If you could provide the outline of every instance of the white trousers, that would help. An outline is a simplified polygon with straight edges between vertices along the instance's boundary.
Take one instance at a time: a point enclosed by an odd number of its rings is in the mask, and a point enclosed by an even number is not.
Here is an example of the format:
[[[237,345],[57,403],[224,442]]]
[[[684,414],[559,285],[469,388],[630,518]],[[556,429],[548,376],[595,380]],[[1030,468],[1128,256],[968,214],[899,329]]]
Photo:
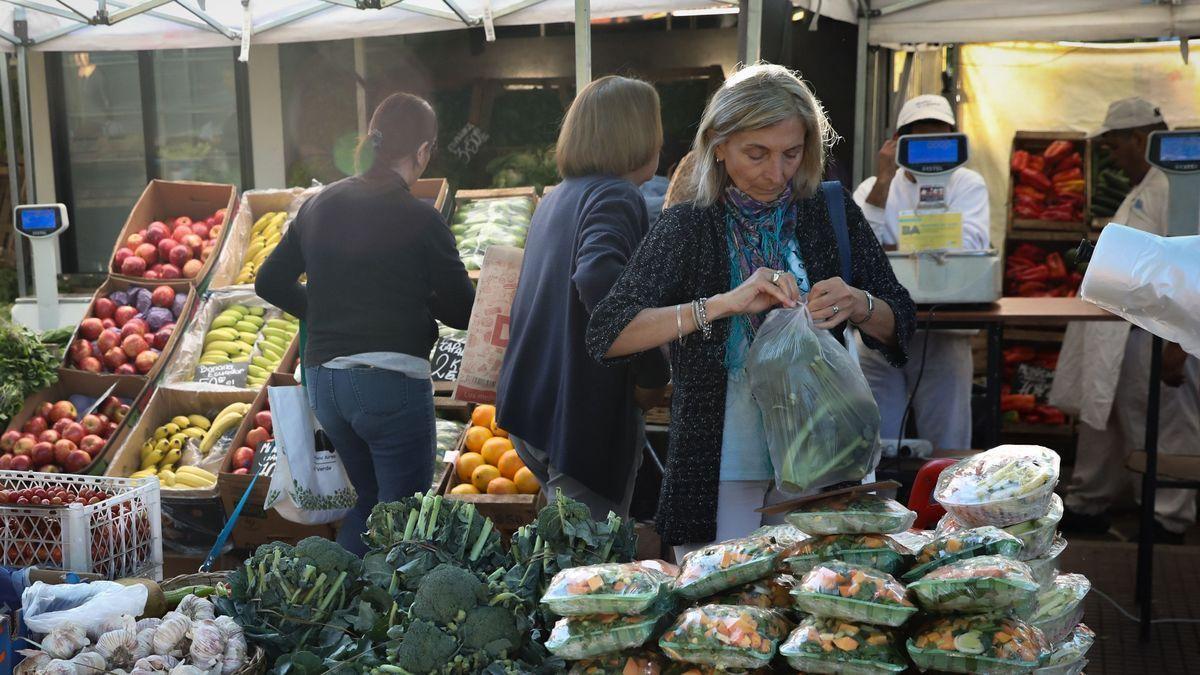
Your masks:
[[[931,442],[935,449],[962,450],[971,449],[971,391],[974,371],[970,335],[941,331],[917,331],[909,345],[909,361],[904,367],[896,368],[890,365],[882,354],[860,346],[860,363],[880,410],[881,420],[880,437],[884,439],[901,439],[903,432],[900,428],[901,419],[921,371],[923,349],[924,353],[924,369],[910,415],[916,421],[918,436]]]
[[[1075,464],[1067,490],[1066,507],[1088,516],[1103,513],[1131,484],[1136,494],[1140,493],[1140,475],[1130,472],[1125,465],[1129,452],[1144,450],[1145,438],[1151,334],[1135,328],[1129,335],[1112,409],[1105,429],[1099,430],[1080,423]],[[1200,455],[1200,359],[1188,356],[1185,367],[1185,381],[1179,388],[1161,386],[1158,453],[1166,455]],[[1156,517],[1162,526],[1172,532],[1183,533],[1197,521],[1196,490],[1161,489],[1156,492],[1155,509]]]

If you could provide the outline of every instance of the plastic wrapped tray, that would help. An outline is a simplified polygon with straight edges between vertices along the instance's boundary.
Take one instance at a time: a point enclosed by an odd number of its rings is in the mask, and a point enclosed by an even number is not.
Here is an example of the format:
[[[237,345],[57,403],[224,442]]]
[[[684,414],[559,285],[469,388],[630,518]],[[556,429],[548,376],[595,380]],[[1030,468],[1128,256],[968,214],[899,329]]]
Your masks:
[[[768,537],[752,537],[708,546],[691,553],[685,557],[675,584],[675,589],[681,596],[690,600],[697,600],[769,576],[775,570],[779,556],[779,552],[774,541]]]
[[[1044,652],[1048,650],[1048,644],[1040,630],[1012,617],[982,616],[948,617],[931,621],[913,633],[907,644],[907,650],[914,663],[923,671],[933,670],[954,673],[972,673],[982,675],[1002,675],[1028,673],[1039,666]]]
[[[1063,574],[1058,576],[1050,587],[1038,593],[1036,601],[1036,608],[1029,616],[1028,622],[1042,631],[1051,643],[1058,643],[1068,638],[1082,619],[1084,611],[1083,601],[1091,589],[1091,582],[1082,574]]]
[[[1043,666],[1035,671],[1035,675],[1079,675],[1087,665],[1086,654],[1094,644],[1095,634],[1089,627],[1083,624],[1078,624],[1067,639],[1055,645],[1043,660]]]
[[[1022,545],[1019,539],[995,527],[986,526],[948,533],[927,544],[916,558],[916,566],[903,575],[903,579],[908,582],[916,581],[937,568],[962,560],[985,555],[997,555],[1014,559],[1019,556]]]
[[[804,542],[790,550],[784,562],[794,575],[804,575],[818,563],[833,560],[840,560],[851,564],[864,565],[886,573],[895,575],[904,570],[908,563],[909,557],[904,549],[887,535],[867,534],[865,535],[829,535]]]
[[[807,504],[802,508],[787,515],[787,521],[801,531],[813,535],[852,534],[886,534],[902,532],[911,527],[917,515],[894,500],[869,493],[851,493],[827,498]]]
[[[598,614],[638,615],[644,612],[658,601],[671,587],[673,578],[655,567],[636,563],[614,563],[568,568],[555,575],[542,599],[542,605],[560,616],[584,616]]]
[[[706,600],[704,604],[714,604],[748,606],[785,611],[790,610],[793,604],[790,593],[799,583],[795,577],[789,574],[781,574],[760,580],[720,593]]]
[[[555,655],[568,660],[580,660],[639,647],[648,641],[657,630],[665,612],[661,609],[644,616],[626,616],[614,614],[579,617],[564,617],[556,623],[546,643],[546,648]]]
[[[918,609],[908,600],[906,588],[890,575],[867,567],[852,565],[839,561],[829,561],[817,565],[806,575],[797,589],[792,592],[797,606],[803,611],[815,616],[840,619],[855,622],[896,627],[905,623]]]
[[[752,669],[768,666],[775,655],[779,644],[787,637],[788,624],[778,612],[751,607],[741,607],[725,605],[706,605],[685,610],[659,640],[659,647],[671,660],[712,666],[723,669],[736,668]]]
[[[1063,552],[1067,549],[1068,543],[1066,539],[1057,535],[1054,542],[1046,553],[1038,558],[1026,561],[1032,571],[1035,581],[1043,588],[1050,586],[1060,571],[1059,560]]]
[[[801,531],[790,524],[784,523],[783,524],[763,526],[751,533],[750,537],[769,537],[774,540],[774,548],[781,552],[796,546],[812,538],[809,534]]]
[[[1002,528],[1007,532],[1015,536],[1023,542],[1023,547],[1020,559],[1024,561],[1035,559],[1045,554],[1052,547],[1064,510],[1062,499],[1056,494],[1051,497],[1050,511],[1042,517]],[[948,514],[938,522],[937,531],[939,535],[959,530],[965,529],[952,515]]]
[[[905,671],[909,665],[900,650],[896,636],[889,630],[870,625],[845,622],[839,619],[825,619],[810,617],[804,620],[779,649],[780,655],[787,659],[789,665],[800,672],[848,675],[888,675]]]
[[[1045,447],[1008,445],[995,448],[959,462],[940,475],[934,495],[936,500],[965,527],[975,527],[987,525],[1002,527],[1040,518],[1048,512],[1053,491],[1058,481],[1060,460],[1057,454]]]
[[[934,570],[908,587],[924,610],[935,612],[977,613],[1003,610],[1026,603],[1036,596],[1039,587],[1026,563],[998,556],[982,556],[959,561]]]
[[[608,654],[575,662],[569,671],[569,675],[661,675],[663,668],[663,660],[662,656],[652,651],[639,649],[615,654]]]

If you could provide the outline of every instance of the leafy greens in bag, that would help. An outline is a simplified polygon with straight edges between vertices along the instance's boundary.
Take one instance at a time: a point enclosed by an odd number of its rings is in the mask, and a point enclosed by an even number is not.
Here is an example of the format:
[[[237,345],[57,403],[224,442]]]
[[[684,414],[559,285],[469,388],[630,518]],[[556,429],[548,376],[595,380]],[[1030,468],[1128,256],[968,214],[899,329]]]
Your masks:
[[[898,648],[896,639],[890,630],[866,624],[857,624],[836,619],[807,617],[779,649],[780,654],[788,660],[789,665],[798,671],[809,673],[829,673],[843,675],[887,675],[904,671],[907,667],[907,661]]]
[[[930,611],[969,613],[998,611],[1028,602],[1037,592],[1039,587],[1027,564],[999,556],[982,556],[958,561],[932,571],[909,586],[923,608]]]
[[[552,654],[568,660],[580,660],[641,646],[652,637],[665,613],[665,608],[643,616],[627,616],[612,614],[562,618],[555,625],[545,646]]]
[[[620,614],[627,615],[640,614],[656,602],[671,585],[673,578],[652,566],[636,563],[610,563],[565,569],[554,577],[541,602],[551,611],[561,616],[582,616],[594,614]]]
[[[922,671],[933,670],[955,673],[975,673],[983,675],[999,675],[1027,673],[1037,667],[1049,644],[1041,631],[1017,619],[993,616],[965,616],[933,620],[914,633],[907,643],[908,654]]]
[[[763,609],[788,610],[792,607],[791,591],[799,584],[796,578],[788,574],[781,574],[774,577],[759,580],[714,596],[703,604],[717,604],[759,607]]]
[[[820,538],[805,541],[788,551],[785,562],[795,575],[804,575],[818,563],[833,560],[840,560],[848,563],[867,566],[889,574],[896,574],[905,568],[907,555],[898,544],[887,535],[828,535]]]
[[[755,668],[767,666],[775,656],[778,644],[787,637],[788,625],[779,613],[758,608],[721,605],[707,605],[686,610],[659,640],[659,647],[672,660],[724,668]]]
[[[880,417],[877,404],[858,364],[828,331],[815,329],[806,305],[793,309],[781,309],[771,312],[763,323],[750,349],[746,367],[753,395],[762,414],[770,454],[780,488],[789,492],[801,492],[842,482],[860,480],[874,468],[877,454]]]
[[[695,600],[768,576],[775,569],[779,554],[773,540],[767,537],[753,537],[708,546],[691,553],[685,557],[675,584],[676,591],[685,598]]]
[[[959,560],[986,555],[998,555],[1015,559],[1020,553],[1023,545],[1019,539],[997,528],[988,526],[953,532],[939,537],[925,546],[915,560],[917,565],[902,577],[907,581],[914,581],[936,569]]]
[[[918,611],[908,598],[906,588],[889,575],[867,567],[850,565],[840,561],[831,561],[816,565],[803,579],[800,586],[792,592],[798,607],[803,611],[818,616],[857,622],[895,627],[900,626]]]

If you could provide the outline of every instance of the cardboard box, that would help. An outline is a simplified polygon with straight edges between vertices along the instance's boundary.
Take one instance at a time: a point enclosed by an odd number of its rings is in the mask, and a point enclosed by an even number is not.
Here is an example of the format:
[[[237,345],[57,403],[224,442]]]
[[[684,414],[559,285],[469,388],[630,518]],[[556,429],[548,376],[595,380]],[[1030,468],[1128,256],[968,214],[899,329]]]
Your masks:
[[[1010,183],[1007,207],[1009,232],[1016,230],[1035,230],[1086,233],[1090,226],[1089,204],[1090,200],[1090,184],[1092,153],[1088,151],[1089,141],[1084,133],[1069,131],[1019,131],[1013,136],[1012,153],[1021,150],[1040,155],[1055,140],[1067,140],[1073,143],[1076,151],[1082,155],[1084,164],[1081,168],[1085,182],[1083,209],[1083,215],[1080,221],[1066,222],[1018,218],[1014,212],[1015,200],[1013,193],[1017,178],[1010,170]]]
[[[221,209],[226,209],[226,219],[214,250],[195,278],[183,280],[197,287],[203,286],[221,253],[228,235],[229,224],[234,217],[237,204],[237,189],[234,185],[185,181],[170,181],[155,179],[150,181],[132,210],[113,248],[113,257],[129,235],[146,228],[151,222],[185,216],[195,219],[206,219]],[[111,270],[111,277],[131,281],[146,281],[142,278],[120,275],[118,270]]]
[[[112,395],[128,400],[133,409],[144,404],[143,396],[146,392],[147,383],[144,378],[135,376],[101,375],[76,370],[60,369],[58,382],[27,397],[22,407],[9,422],[7,430],[19,430],[31,418],[42,403],[69,399],[73,394],[97,398],[112,388]],[[122,437],[138,416],[133,411],[121,421],[103,449],[81,473],[85,475],[102,475],[106,469],[110,458],[122,441]]]
[[[176,327],[154,366],[144,375],[135,375],[151,383],[155,380],[173,354],[194,312],[196,304],[196,291],[186,280],[165,281],[140,279],[136,281],[110,276],[96,291],[84,315],[85,319],[95,317],[94,310],[96,300],[119,290],[127,290],[132,287],[146,288],[152,291],[159,286],[169,286],[179,293],[187,293],[187,298],[182,311],[176,322]],[[77,369],[71,361],[69,354],[65,352],[61,368],[81,373],[89,372]],[[78,325],[68,345],[80,336]]]
[[[415,197],[430,204],[440,213],[447,215],[449,188],[448,181],[444,178],[422,178],[412,187],[411,192]]]
[[[285,232],[302,204],[320,191],[320,188],[297,188],[284,189],[250,190],[242,194],[236,214],[231,222],[226,241],[213,268],[209,288],[218,289],[237,285],[236,280],[243,266],[252,228],[262,215],[272,212],[288,212],[288,218],[283,228]],[[248,287],[253,284],[241,284]]]
[[[493,495],[487,494],[453,495],[450,490],[462,482],[458,477],[453,461],[443,464],[443,473],[438,485],[437,493],[447,498],[474,503],[481,514],[491,519],[496,527],[507,537],[521,527],[534,521],[538,513],[548,503],[543,490],[535,494]],[[465,449],[465,434],[459,442],[457,455],[461,455]]]

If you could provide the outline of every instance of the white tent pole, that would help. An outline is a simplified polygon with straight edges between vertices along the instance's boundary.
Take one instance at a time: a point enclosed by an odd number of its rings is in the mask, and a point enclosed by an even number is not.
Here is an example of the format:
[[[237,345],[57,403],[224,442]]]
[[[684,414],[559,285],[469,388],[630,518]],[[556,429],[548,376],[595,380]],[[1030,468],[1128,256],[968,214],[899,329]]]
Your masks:
[[[366,67],[365,44],[362,38],[355,38],[353,41],[354,69],[356,77],[355,84],[358,135],[363,138],[367,135],[368,115],[366,93],[364,83],[366,79]]]
[[[20,44],[22,41],[13,34],[6,31],[0,30],[0,38],[14,45],[14,46]]]
[[[108,18],[108,24],[110,25],[118,23],[124,20],[144,13],[174,1],[172,0],[149,0],[147,1],[111,14]]]
[[[866,155],[864,151],[866,138],[867,82],[868,37],[870,21],[870,0],[858,0],[859,13],[856,58],[854,136],[853,151],[853,182],[856,186],[865,179],[867,168]]]
[[[228,27],[217,20],[205,11],[185,0],[175,0],[175,3],[205,23],[213,29],[231,40],[236,39],[237,35]]]
[[[471,26],[476,22],[453,0],[441,0],[457,17],[464,25]],[[412,9],[410,6],[408,9]]]
[[[498,19],[515,13],[536,5],[540,4],[546,0],[520,0],[520,1],[493,11],[493,19]]]
[[[206,24],[188,19],[157,11],[147,11],[146,15],[159,19],[194,28],[206,30],[207,28]],[[131,9],[133,5],[116,0],[107,0],[107,4],[119,10]]]
[[[576,93],[582,90],[592,79],[592,58],[590,20],[590,0],[575,0],[575,21],[574,25]]]
[[[744,60],[746,65],[755,64],[761,60],[762,46],[762,23],[763,17],[762,0],[747,0],[744,18],[746,22],[745,39],[745,53]]]
[[[264,22],[263,24],[254,26],[254,34],[258,35],[269,30],[283,26],[327,10],[332,8],[334,5],[322,1],[314,5],[274,19]]]
[[[19,103],[21,116],[22,140],[25,170],[25,185],[26,203],[37,203],[36,187],[34,180],[34,156],[32,148],[32,133],[30,121],[28,62],[28,46],[21,45],[16,48],[17,54],[18,86]]]
[[[8,57],[6,53],[0,52],[0,72],[3,76],[0,80],[0,100],[3,106],[3,111],[7,161],[9,169],[9,187],[12,205],[18,205],[20,192],[19,181],[19,169],[16,151],[11,86],[8,74]],[[17,237],[15,244],[15,252],[16,273],[18,285],[18,296],[23,297],[27,294],[24,264],[24,247],[21,237]]]
[[[43,5],[29,0],[3,0],[8,4],[26,8],[84,24],[88,23],[88,18],[74,11],[69,11],[55,7]]]

